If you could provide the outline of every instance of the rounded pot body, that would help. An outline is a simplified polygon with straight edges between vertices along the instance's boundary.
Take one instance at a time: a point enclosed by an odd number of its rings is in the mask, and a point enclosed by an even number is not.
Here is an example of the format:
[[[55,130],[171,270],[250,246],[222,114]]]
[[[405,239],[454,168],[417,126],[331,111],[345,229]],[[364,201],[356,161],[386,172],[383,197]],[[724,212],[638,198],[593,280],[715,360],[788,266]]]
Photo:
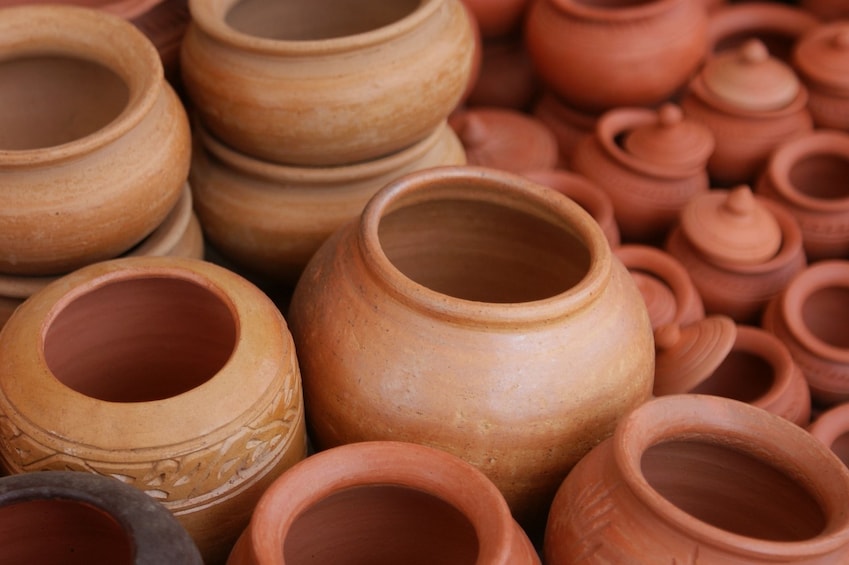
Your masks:
[[[479,25],[482,37],[486,39],[501,38],[511,35],[518,31],[524,18],[525,12],[531,0],[461,0],[469,8]]]
[[[338,231],[315,255],[299,281],[290,304],[289,318],[303,372],[313,440],[319,449],[365,440],[409,441],[439,447],[476,465],[499,487],[520,522],[527,523],[542,516],[558,484],[576,461],[611,430],[620,416],[650,396],[654,359],[651,328],[644,304],[625,267],[614,257],[598,224],[575,203],[552,190],[510,174],[483,168],[457,167],[430,170],[406,176],[382,189],[370,202],[359,220]]]
[[[242,277],[210,263],[186,258],[148,257],[117,259],[82,268],[48,285],[18,308],[0,332],[0,410],[3,424],[0,439],[0,460],[4,469],[12,474],[63,468],[117,478],[163,503],[192,535],[207,562],[221,562],[245,526],[262,491],[284,470],[305,456],[306,444],[300,376],[292,342],[284,320],[269,298]]]
[[[193,20],[182,43],[181,66],[186,91],[202,120],[212,133],[240,151],[272,162],[308,166],[349,164],[388,155],[426,138],[452,111],[465,91],[472,69],[475,37],[466,9],[456,0],[430,0],[387,3],[379,0],[359,0],[350,11],[339,10],[329,1],[302,3],[251,2],[244,0],[190,0]]]
[[[190,134],[186,114],[177,96],[165,80],[158,54],[144,35],[123,19],[98,11],[67,5],[3,7],[0,27],[2,62],[0,69],[0,182],[3,187],[0,203],[0,272],[19,275],[58,275],[90,263],[116,257],[139,242],[160,224],[179,198],[189,170]]]
[[[541,95],[533,110],[533,115],[547,125],[557,138],[560,155],[558,166],[562,168],[569,168],[575,147],[586,136],[594,132],[599,115],[592,113],[587,113],[572,107],[558,98],[554,93],[546,89]]]

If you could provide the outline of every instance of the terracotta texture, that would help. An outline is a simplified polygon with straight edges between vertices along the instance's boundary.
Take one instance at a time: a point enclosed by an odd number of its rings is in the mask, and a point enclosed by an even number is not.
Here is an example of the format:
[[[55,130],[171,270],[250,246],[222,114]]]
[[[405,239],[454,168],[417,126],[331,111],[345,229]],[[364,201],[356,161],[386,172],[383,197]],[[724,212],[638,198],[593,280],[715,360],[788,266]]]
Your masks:
[[[231,554],[228,565],[263,565],[389,563],[421,564],[444,563],[475,563],[481,565],[538,565],[540,561],[528,538],[512,517],[504,498],[491,482],[472,465],[443,451],[415,444],[395,442],[359,442],[318,453],[289,470],[270,486],[259,502],[250,524]]]
[[[104,12],[75,7],[55,5],[0,8],[0,152],[0,210],[0,272],[19,275],[58,275],[95,261],[116,257],[139,242],[159,225],[179,198],[188,173],[190,149],[188,120],[180,101],[164,79],[162,67],[156,51],[144,35],[127,22]]]
[[[801,428],[766,411],[735,400],[704,395],[688,394],[659,398],[642,405],[622,420],[612,438],[599,445],[574,468],[559,490],[551,510],[545,541],[545,562],[549,565],[573,563],[716,563],[739,564],[788,563],[841,563],[849,559],[849,472],[827,448]]]
[[[370,201],[359,220],[336,232],[315,255],[297,284],[288,313],[303,373],[312,439],[318,449],[365,440],[411,441],[444,449],[476,465],[499,487],[520,522],[529,523],[543,516],[558,484],[576,461],[611,430],[620,416],[649,397],[654,366],[653,340],[648,315],[635,284],[611,250],[598,224],[572,200],[515,175],[485,168],[453,167],[412,173],[386,186]]]
[[[485,40],[482,45],[482,56],[480,72],[466,101],[469,106],[491,106],[509,108],[523,111],[528,109],[536,99],[540,88],[539,81],[525,46],[523,37],[512,37]]]
[[[187,532],[163,506],[142,492],[113,478],[68,471],[52,471],[0,477],[0,561],[7,563],[25,563],[79,565],[159,565],[165,563],[178,563],[188,565],[202,565],[201,555]]]
[[[849,64],[849,22],[843,20],[819,25],[801,37],[796,44],[791,59],[793,66],[805,84],[809,93],[808,108],[818,128],[849,129]]]
[[[611,1],[563,0],[543,0],[532,3],[526,20],[525,37],[527,47],[541,80],[565,101],[586,112],[600,112],[621,106],[646,106],[662,102],[684,87],[707,53],[707,11],[701,3],[688,0],[621,0]]]
[[[823,20],[827,21],[849,17],[849,5],[847,5],[841,0],[799,0],[799,4],[802,8]]]
[[[3,469],[12,474],[54,469],[87,472],[120,479],[163,503],[192,535],[208,563],[221,562],[244,527],[260,494],[281,472],[306,455],[305,424],[298,363],[285,321],[266,295],[243,278],[211,263],[185,258],[149,257],[118,259],[84,267],[44,288],[18,308],[0,332],[0,456]]]
[[[594,132],[599,115],[581,111],[560,100],[551,90],[545,89],[534,106],[532,114],[548,126],[557,139],[560,153],[559,167],[568,168],[576,146],[585,136]]]
[[[809,432],[833,451],[848,468],[849,466],[849,404],[842,403],[825,411],[816,418],[808,427]]]
[[[474,33],[466,11],[458,0],[407,0],[389,3],[379,0],[358,0],[347,10],[338,10],[330,0],[306,3],[283,3],[242,0],[190,0],[193,21],[184,37],[181,58],[183,80],[188,94],[207,128],[239,151],[270,161],[294,165],[341,165],[372,159],[398,151],[427,137],[456,106],[467,85],[474,59]]]
[[[195,130],[196,147],[190,174],[196,209],[207,239],[218,251],[243,269],[277,280],[294,284],[311,256],[334,231],[357,218],[370,198],[387,183],[406,173],[441,165],[460,165],[466,163],[462,144],[452,130],[444,123],[424,140],[405,150],[382,159],[350,166],[324,167],[289,167],[255,159],[234,150],[212,136],[199,125]]]
[[[487,39],[504,37],[519,32],[527,7],[531,0],[461,0],[469,8],[479,25],[482,36]]]

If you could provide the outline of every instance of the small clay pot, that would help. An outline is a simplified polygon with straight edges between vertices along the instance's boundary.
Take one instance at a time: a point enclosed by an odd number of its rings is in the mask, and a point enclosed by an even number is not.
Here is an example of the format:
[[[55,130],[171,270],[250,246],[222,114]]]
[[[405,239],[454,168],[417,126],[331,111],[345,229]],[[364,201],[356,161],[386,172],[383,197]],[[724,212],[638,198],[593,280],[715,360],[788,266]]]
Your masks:
[[[815,27],[798,40],[791,58],[793,66],[805,84],[809,93],[808,108],[817,127],[849,130],[849,81],[846,76],[849,72],[849,21],[836,21]]]
[[[843,403],[835,406],[821,413],[808,427],[808,431],[816,438],[822,442],[838,456],[845,465],[849,468],[849,403]]]
[[[622,419],[613,436],[585,456],[563,483],[552,506],[545,537],[544,558],[546,565],[622,563],[728,563],[753,565],[767,563],[844,563],[849,555],[849,471],[829,449],[803,429],[767,411],[739,401],[707,395],[685,394],[652,399]]]
[[[764,312],[762,325],[785,343],[794,359],[803,370],[814,400],[825,407],[849,400],[849,343],[844,325],[849,307],[849,262],[841,260],[815,262],[793,278],[781,294],[773,298]]]
[[[77,565],[153,565],[167,563],[194,565],[203,565],[200,552],[186,531],[166,508],[141,491],[114,478],[70,471],[47,471],[36,473],[28,473],[0,478],[0,561],[7,563],[27,563]]]
[[[567,168],[571,162],[575,147],[585,136],[594,132],[600,114],[587,113],[573,107],[561,100],[551,90],[545,89],[542,93],[532,112],[534,116],[546,124],[556,137],[560,153],[559,164],[560,168]]]
[[[78,270],[46,286],[17,309],[0,332],[0,462],[4,471],[14,474],[45,470],[73,470],[116,478],[146,493],[169,509],[192,536],[208,563],[221,563],[245,526],[261,493],[281,472],[306,456],[305,422],[298,364],[286,322],[267,296],[239,275],[205,261],[167,257],[134,257],[101,262]]]
[[[439,563],[474,563],[482,565],[537,565],[541,562],[528,538],[511,516],[509,508],[497,488],[475,467],[457,457],[440,450],[415,444],[396,442],[361,442],[318,452],[280,476],[266,491],[258,503],[250,524],[231,553],[227,565],[247,565],[397,563],[420,565]]]
[[[530,0],[461,0],[467,5],[477,21],[484,39],[501,38],[512,35],[519,31],[525,15],[526,8],[530,4]]]
[[[382,157],[426,139],[456,107],[469,82],[475,51],[474,31],[467,12],[459,0],[406,0],[388,3],[383,0],[356,0],[341,11],[333,0],[287,3],[240,0],[190,0],[192,22],[184,37],[181,56],[182,77],[187,93],[205,126],[218,137],[245,154],[281,164],[305,166],[345,165]]]
[[[521,37],[507,37],[509,38],[484,40],[482,44],[482,57],[480,71],[467,99],[467,105],[474,107],[502,107],[522,111],[528,110],[536,99],[540,88],[539,82]]]
[[[757,182],[756,191],[781,203],[794,215],[801,227],[806,255],[810,261],[832,258],[841,258],[849,256],[849,190],[846,185],[846,180],[849,176],[849,133],[838,131],[817,130],[809,134],[787,142],[778,147],[771,155],[763,172]]]

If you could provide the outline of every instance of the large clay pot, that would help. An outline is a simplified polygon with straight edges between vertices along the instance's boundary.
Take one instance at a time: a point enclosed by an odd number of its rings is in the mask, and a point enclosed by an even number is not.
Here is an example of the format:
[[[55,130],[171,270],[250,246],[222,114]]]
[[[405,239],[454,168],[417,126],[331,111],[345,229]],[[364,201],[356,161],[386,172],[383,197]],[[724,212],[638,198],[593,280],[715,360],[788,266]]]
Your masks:
[[[77,270],[44,288],[19,307],[4,326],[0,340],[0,463],[9,474],[63,468],[114,477],[143,491],[165,505],[192,535],[208,563],[221,562],[247,523],[261,492],[284,470],[307,455],[300,377],[293,344],[283,317],[266,295],[238,275],[205,261],[163,256],[109,260]]]
[[[599,445],[577,465],[562,485],[551,508],[544,548],[546,565],[627,563],[632,564],[682,563],[716,563],[760,565],[767,563],[845,563],[849,558],[849,471],[825,446],[800,427],[762,409],[734,400],[704,395],[691,394],[666,396],[641,405],[622,420],[613,437]]]
[[[235,0],[190,0],[192,19],[183,41],[181,59],[183,82],[196,110],[209,130],[239,151],[270,161],[294,165],[341,165],[372,159],[396,152],[426,138],[454,109],[466,88],[473,64],[474,34],[466,9],[456,0],[407,0],[392,2],[381,0],[357,0],[341,11],[334,1],[290,2]]]
[[[667,100],[687,83],[702,61],[707,49],[707,11],[701,3],[687,0],[539,0],[531,4],[526,22],[525,39],[528,51],[542,80],[565,101],[587,112],[600,112],[621,106],[648,106]]]
[[[514,520],[502,495],[480,471],[462,459],[437,449],[411,443],[391,442],[359,442],[315,454],[286,472],[269,487],[259,502],[250,524],[231,554],[227,565],[280,565],[390,563],[421,565],[440,563],[475,563],[481,565],[539,565],[539,559],[528,538]]]
[[[467,166],[416,172],[386,186],[369,202],[360,219],[335,233],[313,257],[297,284],[288,313],[302,369],[313,441],[318,449],[365,440],[405,440],[441,448],[476,465],[500,488],[518,519],[526,524],[543,515],[558,484],[576,461],[612,430],[620,416],[647,399],[651,390],[654,359],[652,332],[645,306],[627,270],[613,255],[600,227],[580,206],[555,191],[502,171]]]
[[[791,59],[793,66],[805,84],[809,93],[808,108],[817,127],[849,130],[849,65],[849,21],[840,20],[831,23],[819,25],[801,37],[796,44]]]
[[[203,565],[198,549],[186,531],[166,508],[141,491],[114,478],[70,471],[49,471],[8,476],[0,479],[0,562],[15,563],[78,565],[151,565],[166,564]]]
[[[148,39],[128,22],[101,11],[69,6],[52,5],[0,8],[0,187],[0,271],[7,274],[38,275],[62,274],[89,263],[118,256],[143,239],[159,225],[178,200],[188,174],[190,154],[190,133],[184,108],[163,76],[162,63]]]

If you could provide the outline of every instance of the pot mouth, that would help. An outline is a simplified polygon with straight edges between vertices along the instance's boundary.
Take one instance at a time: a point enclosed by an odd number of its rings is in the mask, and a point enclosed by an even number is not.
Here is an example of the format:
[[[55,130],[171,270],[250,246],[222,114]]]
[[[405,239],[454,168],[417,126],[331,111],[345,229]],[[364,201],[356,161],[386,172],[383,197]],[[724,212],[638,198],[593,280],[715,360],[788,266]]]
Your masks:
[[[599,225],[581,206],[552,189],[536,184],[520,176],[483,167],[455,166],[439,167],[408,174],[382,188],[365,207],[358,228],[358,247],[373,275],[397,300],[450,320],[495,327],[557,319],[590,305],[605,288],[612,268],[613,254]]]
[[[553,4],[558,8],[582,19],[604,21],[625,21],[653,17],[668,11],[681,3],[676,0],[552,0]]]
[[[845,179],[849,177],[849,136],[841,132],[823,130],[814,132],[781,145],[772,155],[768,164],[767,173],[776,192],[793,205],[810,210],[826,212],[833,211],[836,205],[849,210],[849,191],[845,187]]]
[[[622,420],[613,437],[615,459],[629,488],[655,515],[669,526],[684,531],[698,542],[728,551],[742,552],[752,558],[777,554],[802,557],[823,554],[842,547],[849,538],[849,519],[844,511],[849,501],[849,472],[828,448],[802,428],[762,409],[734,400],[697,394],[658,397],[636,409]]]
[[[276,2],[272,0],[190,0],[189,6],[193,21],[201,30],[219,41],[247,51],[278,55],[303,56],[317,56],[356,51],[379,45],[410,33],[445,5],[445,0],[403,0],[399,2],[387,2],[380,0],[349,0],[345,6],[347,10],[340,10],[340,4],[323,0],[308,2]],[[280,22],[291,22],[291,27],[279,28]],[[314,24],[311,28],[302,25],[305,20]]]
[[[4,8],[0,28],[0,47],[5,53],[0,69],[0,106],[8,108],[9,114],[0,118],[0,165],[7,167],[29,167],[56,163],[85,155],[123,136],[145,118],[160,95],[164,73],[158,53],[148,38],[130,23],[116,16],[101,11],[64,5],[29,5]],[[16,90],[22,83],[33,86],[25,92]],[[11,130],[25,133],[12,135]],[[31,109],[22,113],[21,107]]]

